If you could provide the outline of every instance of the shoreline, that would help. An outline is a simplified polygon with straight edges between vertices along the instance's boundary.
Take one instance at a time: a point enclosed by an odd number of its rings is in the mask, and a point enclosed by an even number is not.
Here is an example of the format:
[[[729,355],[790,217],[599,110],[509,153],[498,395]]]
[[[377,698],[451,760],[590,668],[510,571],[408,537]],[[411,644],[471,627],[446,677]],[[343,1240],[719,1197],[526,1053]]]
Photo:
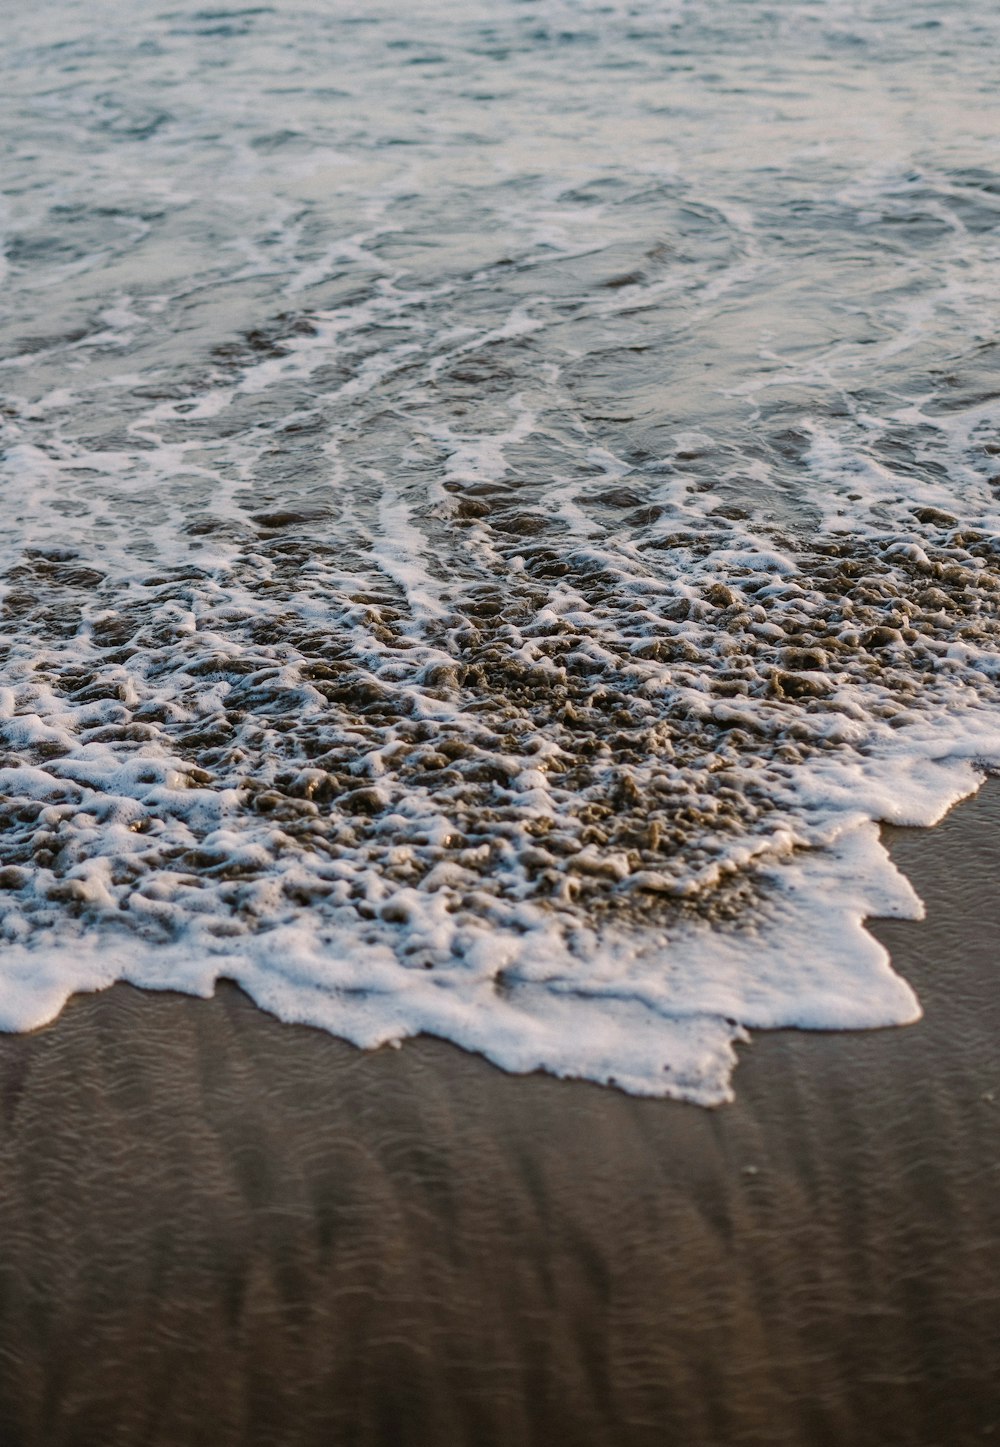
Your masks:
[[[1000,781],[991,779],[932,830],[885,829],[892,855],[927,903],[927,920],[869,924],[922,1001],[924,1020],[904,1028],[854,1033],[757,1032],[739,1051],[735,1103],[712,1110],[539,1075],[513,1076],[428,1037],[367,1055],[310,1027],[282,1025],[229,985],[208,1001],[118,987],[74,999],[53,1026],[0,1040],[0,1423],[10,1447],[380,1444],[624,1444],[905,1444],[920,1447],[981,1442],[1000,1432],[995,1342],[1000,1339],[1000,1005],[995,981],[1000,945]]]

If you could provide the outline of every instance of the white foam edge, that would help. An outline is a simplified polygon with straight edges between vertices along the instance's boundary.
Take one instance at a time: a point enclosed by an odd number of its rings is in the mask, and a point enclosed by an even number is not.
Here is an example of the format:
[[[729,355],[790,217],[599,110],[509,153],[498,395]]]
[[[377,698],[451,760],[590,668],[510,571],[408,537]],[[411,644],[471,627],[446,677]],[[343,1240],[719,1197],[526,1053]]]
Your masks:
[[[514,1074],[536,1071],[615,1085],[637,1095],[670,1096],[712,1106],[730,1099],[736,1042],[747,1040],[746,1029],[866,1029],[906,1024],[920,1018],[921,1008],[911,987],[892,969],[888,953],[863,926],[872,917],[922,918],[920,898],[889,857],[873,819],[843,812],[821,847],[798,850],[766,867],[768,906],[731,933],[695,923],[663,935],[607,935],[584,966],[555,926],[541,924],[521,937],[483,928],[478,950],[483,970],[436,973],[404,966],[384,947],[352,948],[350,937],[330,938],[321,951],[292,927],[280,927],[235,948],[182,942],[165,947],[97,930],[72,942],[38,939],[29,947],[13,946],[0,959],[0,1029],[27,1031],[54,1020],[72,994],[100,990],[121,979],[143,988],[211,996],[219,979],[232,979],[258,1004],[284,1021],[312,1025],[368,1049],[423,1034],[442,1037]],[[982,765],[1000,766],[1000,742],[991,719],[976,714],[948,757],[921,760],[923,788],[907,805],[907,823],[930,825],[983,782]],[[494,976],[502,964],[506,986],[498,991]],[[358,988],[366,976],[374,988]]]

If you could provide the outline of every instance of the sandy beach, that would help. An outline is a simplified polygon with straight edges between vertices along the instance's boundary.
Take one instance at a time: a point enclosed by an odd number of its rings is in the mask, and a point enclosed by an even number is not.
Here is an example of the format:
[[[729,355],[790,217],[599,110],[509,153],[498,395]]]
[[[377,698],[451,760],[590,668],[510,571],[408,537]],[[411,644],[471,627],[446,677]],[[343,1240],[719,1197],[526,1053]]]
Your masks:
[[[735,1105],[711,1111],[538,1076],[515,1078],[433,1039],[367,1056],[317,1031],[279,1024],[229,986],[210,1002],[119,987],[73,1001],[58,1023],[33,1035],[0,1039],[0,1422],[6,1447],[163,1447],[521,1444],[830,1444],[954,1447],[1000,1436],[1000,1001],[995,983],[1000,924],[1000,784],[991,782],[932,831],[888,831],[893,854],[927,900],[928,920],[875,926],[923,1000],[927,1018],[912,1029],[860,1034],[758,1036],[742,1054]]]
[[[0,1447],[966,1447],[1000,1440],[1000,783],[1000,727],[1000,176],[995,121],[998,0],[370,0],[360,6],[6,0],[0,52]]]

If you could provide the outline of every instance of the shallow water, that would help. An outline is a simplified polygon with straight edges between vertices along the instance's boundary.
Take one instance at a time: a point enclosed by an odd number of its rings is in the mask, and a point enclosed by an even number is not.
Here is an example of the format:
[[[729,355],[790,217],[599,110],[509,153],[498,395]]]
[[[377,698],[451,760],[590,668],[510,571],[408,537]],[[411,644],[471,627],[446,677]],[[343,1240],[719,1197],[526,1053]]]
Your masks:
[[[915,915],[920,901],[887,860],[872,820],[931,823],[1000,759],[996,596],[1000,583],[1000,354],[993,269],[1000,255],[1000,149],[991,117],[1000,16],[989,3],[520,3],[219,7],[54,3],[39,11],[17,0],[5,13],[2,70],[4,305],[0,336],[4,611],[0,1017],[13,1030],[51,1018],[70,993],[117,979],[208,994],[219,976],[237,978],[264,1007],[372,1046],[426,1029],[520,1070],[543,1068],[706,1102],[722,1100],[744,1027],[881,1025],[915,1018],[919,1005],[860,923],[870,913]]]

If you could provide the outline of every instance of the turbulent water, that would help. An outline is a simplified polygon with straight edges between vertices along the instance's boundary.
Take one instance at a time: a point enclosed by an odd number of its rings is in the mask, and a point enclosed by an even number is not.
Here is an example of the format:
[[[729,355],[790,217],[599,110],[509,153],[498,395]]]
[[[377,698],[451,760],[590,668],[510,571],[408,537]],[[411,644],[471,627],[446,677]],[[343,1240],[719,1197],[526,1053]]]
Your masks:
[[[371,1045],[430,1030],[519,1071],[538,1068],[711,1103],[727,1097],[736,1042],[750,1026],[863,1027],[912,1020],[920,1007],[860,922],[871,913],[917,914],[920,902],[883,853],[873,820],[930,823],[1000,758],[1000,324],[1000,159],[994,96],[1000,18],[993,0],[409,0],[251,6],[8,0],[0,56],[2,150],[0,840],[0,1023],[19,1030],[52,1018],[70,993],[122,979],[209,994],[218,976],[237,978],[263,1007]]]

